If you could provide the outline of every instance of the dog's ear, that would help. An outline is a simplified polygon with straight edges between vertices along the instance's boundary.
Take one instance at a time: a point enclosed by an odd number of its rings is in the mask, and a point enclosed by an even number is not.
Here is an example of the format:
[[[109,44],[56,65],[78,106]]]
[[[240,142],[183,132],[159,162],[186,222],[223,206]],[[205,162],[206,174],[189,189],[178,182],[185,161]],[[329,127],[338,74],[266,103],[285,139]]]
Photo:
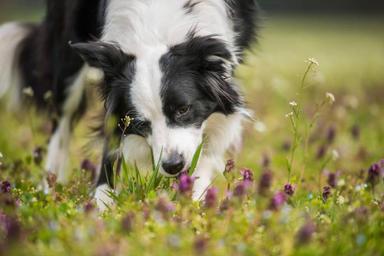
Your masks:
[[[220,40],[212,37],[207,37],[202,45],[201,52],[201,60],[202,65],[200,71],[204,78],[204,84],[203,82],[204,89],[218,104],[218,110],[226,114],[233,112],[236,106],[242,105],[242,98],[239,93],[233,80],[234,58],[230,51],[228,49],[226,44]]]
[[[110,74],[112,75],[123,70],[129,60],[129,56],[124,53],[118,45],[113,43],[99,42],[89,42],[87,43],[70,43],[71,48],[75,50],[83,59],[87,63],[91,66],[102,69],[106,74],[106,75]]]

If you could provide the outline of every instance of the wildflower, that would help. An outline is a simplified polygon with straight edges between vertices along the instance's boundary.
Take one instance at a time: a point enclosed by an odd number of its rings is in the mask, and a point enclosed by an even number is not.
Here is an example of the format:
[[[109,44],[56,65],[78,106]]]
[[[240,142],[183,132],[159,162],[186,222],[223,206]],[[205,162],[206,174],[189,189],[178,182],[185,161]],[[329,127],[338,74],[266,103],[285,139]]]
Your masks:
[[[235,167],[235,161],[233,160],[228,160],[225,167],[225,173],[231,173]]]
[[[30,87],[26,87],[28,88],[24,88],[22,91],[23,94],[29,97],[33,97],[34,96],[34,92],[32,88]]]
[[[10,182],[6,181],[3,181],[1,184],[0,191],[3,193],[10,193],[11,191],[11,186]]]
[[[263,168],[265,168],[269,167],[271,161],[269,156],[266,154],[264,154],[262,158],[262,162],[261,163]]]
[[[317,66],[320,66],[319,62],[314,58],[309,58],[307,61],[308,63],[313,64]]]
[[[196,238],[194,242],[194,248],[197,254],[201,254],[205,252],[208,244],[208,240],[207,238],[203,236],[200,236]]]
[[[331,194],[331,187],[327,186],[326,186],[323,188],[322,197],[325,202],[330,196]]]
[[[330,128],[328,129],[326,138],[328,143],[331,144],[333,143],[336,136],[336,128],[334,126],[330,126],[332,127],[328,127]]]
[[[272,210],[279,210],[286,201],[287,198],[286,197],[285,193],[281,191],[280,191],[276,193],[275,194],[271,199],[269,207]]]
[[[292,196],[294,194],[295,190],[295,186],[291,184],[289,184],[289,183],[284,186],[284,191],[288,196]]]
[[[294,113],[292,112],[290,112],[285,115],[286,118],[290,118],[294,116]]]
[[[381,169],[379,164],[378,163],[375,163],[368,169],[368,173],[367,182],[371,184],[372,185],[376,185],[379,180],[380,176],[380,169]]]
[[[282,150],[284,151],[288,151],[290,150],[292,146],[290,141],[289,140],[285,140],[282,145]]]
[[[252,170],[248,169],[242,169],[241,172],[243,176],[243,180],[246,181],[252,182],[253,180],[253,174]]]
[[[261,121],[256,121],[254,125],[254,129],[258,132],[261,133],[265,133],[267,131],[267,127],[265,123]]]
[[[155,206],[155,209],[161,213],[165,216],[169,213],[174,211],[175,209],[175,205],[171,202],[164,196],[161,196],[158,200]]]
[[[332,159],[335,161],[339,159],[340,157],[340,155],[338,151],[336,150],[332,150]]]
[[[305,244],[309,242],[312,238],[312,237],[316,230],[316,227],[313,221],[309,220],[300,228],[296,236],[296,239],[299,244]]]
[[[205,198],[205,206],[208,208],[215,208],[217,204],[217,198],[218,192],[217,188],[213,187],[207,190]]]
[[[36,165],[40,165],[42,163],[43,159],[43,155],[44,149],[42,147],[38,147],[34,149],[32,156],[33,156],[33,160]]]
[[[133,213],[132,212],[128,212],[123,218],[121,222],[121,224],[122,230],[128,233],[132,231],[133,227],[134,219],[135,217]]]
[[[351,134],[354,140],[355,139],[356,141],[359,140],[360,136],[360,129],[358,125],[354,125],[351,129]]]
[[[182,193],[182,194],[186,194],[192,192],[192,190],[194,182],[194,178],[190,176],[186,173],[185,172],[181,174],[179,178],[178,189],[178,191]]]
[[[92,180],[96,175],[97,168],[90,160],[86,159],[82,161],[81,166],[81,170],[83,170],[90,173]]]
[[[272,184],[273,175],[271,171],[267,170],[263,172],[260,178],[258,189],[259,194],[264,195],[267,193],[270,188]]]
[[[325,145],[321,145],[323,146],[320,146],[317,152],[317,156],[316,156],[318,160],[319,160],[323,159],[326,154],[327,150],[327,147]]]
[[[21,235],[21,228],[19,223],[18,220],[12,217],[6,215],[0,212],[0,228],[4,231],[5,235],[5,238],[8,240],[17,240]]]
[[[292,101],[288,104],[293,107],[299,106],[298,105],[296,101]]]
[[[338,174],[336,173],[329,173],[327,178],[327,182],[330,187],[334,188],[337,186],[338,180],[337,182],[338,178]]]
[[[331,106],[335,101],[336,100],[334,95],[331,93],[327,92],[326,94],[326,98],[329,104],[330,102]]]
[[[234,190],[234,196],[241,198],[246,194],[246,186],[245,182],[242,182],[238,183]]]
[[[84,212],[87,214],[91,213],[93,210],[94,212],[95,206],[92,202],[87,202],[84,206]]]

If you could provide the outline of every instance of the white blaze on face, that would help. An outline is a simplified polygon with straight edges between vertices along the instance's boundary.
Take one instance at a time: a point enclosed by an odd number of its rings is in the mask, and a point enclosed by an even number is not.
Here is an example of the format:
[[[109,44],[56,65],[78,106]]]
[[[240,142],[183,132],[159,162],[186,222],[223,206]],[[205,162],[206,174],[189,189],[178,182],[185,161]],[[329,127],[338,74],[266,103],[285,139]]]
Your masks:
[[[147,139],[148,144],[152,147],[153,155],[155,162],[167,160],[173,152],[183,155],[186,162],[186,168],[190,165],[194,154],[197,148],[200,144],[202,140],[202,130],[193,126],[189,127],[170,127],[167,123],[167,119],[163,112],[163,103],[161,97],[161,90],[163,73],[160,69],[160,58],[169,50],[163,46],[158,48],[148,48],[145,55],[138,56],[136,63],[136,74],[131,86],[131,97],[132,103],[140,115],[151,122],[152,132]],[[165,174],[162,169],[161,172]]]

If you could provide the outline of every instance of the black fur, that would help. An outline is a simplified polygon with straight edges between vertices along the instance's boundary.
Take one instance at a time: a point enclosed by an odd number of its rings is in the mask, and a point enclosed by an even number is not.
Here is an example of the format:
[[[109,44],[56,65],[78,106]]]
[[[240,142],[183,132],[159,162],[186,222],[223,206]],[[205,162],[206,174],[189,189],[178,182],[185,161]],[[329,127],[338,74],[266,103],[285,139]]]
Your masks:
[[[162,85],[162,98],[164,107],[163,111],[167,116],[169,124],[175,126],[187,126],[193,124],[200,127],[205,120],[214,112],[220,112],[227,115],[233,113],[237,107],[242,105],[241,97],[228,77],[228,73],[231,74],[232,55],[227,49],[225,43],[213,36],[205,37],[193,37],[185,43],[172,47],[169,52],[161,58],[161,67],[164,74]],[[180,117],[177,113],[178,108],[186,106],[190,108],[188,112]]]
[[[260,16],[260,9],[258,4],[256,0],[226,0],[227,4],[231,7],[230,17],[234,20],[235,26],[234,28],[237,33],[240,33],[236,43],[240,48],[240,55],[242,55],[244,50],[250,47],[253,42],[257,41],[257,34],[259,26]]]
[[[103,0],[70,0],[62,1],[48,0],[46,16],[41,24],[34,27],[29,35],[22,43],[22,48],[19,61],[22,75],[26,86],[32,88],[37,105],[45,109],[50,108],[49,112],[54,112],[56,116],[61,116],[62,107],[66,97],[65,93],[67,88],[80,70],[84,63],[80,57],[69,47],[68,42],[87,41],[100,36],[101,31],[104,21],[100,10]],[[47,92],[51,92],[53,98],[49,99],[46,98]]]

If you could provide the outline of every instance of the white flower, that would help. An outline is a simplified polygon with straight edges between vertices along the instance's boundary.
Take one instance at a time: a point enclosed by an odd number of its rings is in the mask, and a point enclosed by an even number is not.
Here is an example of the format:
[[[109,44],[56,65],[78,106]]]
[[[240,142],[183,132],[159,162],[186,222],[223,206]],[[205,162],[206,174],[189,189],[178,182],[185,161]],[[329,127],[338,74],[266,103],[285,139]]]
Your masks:
[[[335,96],[331,93],[327,92],[326,94],[326,98],[329,103],[332,104],[335,102]]]
[[[267,131],[267,127],[264,122],[260,121],[256,121],[254,125],[254,129],[258,132],[261,133],[265,133]]]
[[[3,158],[3,155],[0,151],[0,158]]]
[[[284,116],[287,118],[289,118],[293,116],[295,114],[292,112],[288,113]]]
[[[33,97],[34,95],[34,93],[31,87],[27,87],[26,89],[25,87],[22,91],[22,93],[30,97]]]
[[[299,106],[298,105],[296,101],[292,101],[288,104],[293,107]]]
[[[315,66],[320,66],[318,61],[314,58],[310,58],[309,57],[308,62],[317,65]]]
[[[332,151],[332,159],[335,161],[339,159],[340,157],[340,156],[339,152],[335,149],[333,150]]]
[[[337,199],[336,202],[339,206],[340,205],[344,204],[346,200],[345,199],[344,197],[340,195]]]

